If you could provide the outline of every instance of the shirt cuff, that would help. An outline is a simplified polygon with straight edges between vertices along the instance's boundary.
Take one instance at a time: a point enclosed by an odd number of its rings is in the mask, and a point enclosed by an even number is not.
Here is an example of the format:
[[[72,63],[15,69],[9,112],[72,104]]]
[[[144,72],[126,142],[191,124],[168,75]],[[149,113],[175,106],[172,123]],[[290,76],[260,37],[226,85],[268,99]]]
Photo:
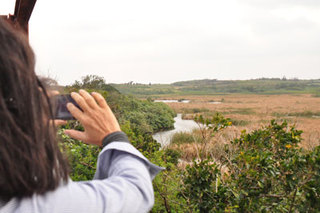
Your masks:
[[[115,141],[122,142],[130,143],[130,142],[127,136],[124,132],[120,131],[116,131],[118,132],[114,132],[108,135],[104,138],[102,142],[102,146],[104,147],[106,146],[112,142],[117,142]]]
[[[98,159],[97,168],[94,179],[103,179],[108,177],[108,172],[107,172],[112,162],[112,156],[114,151],[120,151],[125,152],[134,156],[144,161],[150,174],[151,179],[152,179],[161,171],[165,169],[165,168],[157,166],[152,163],[135,148],[130,144],[127,142],[117,142],[115,143],[111,143],[104,147],[100,153]]]

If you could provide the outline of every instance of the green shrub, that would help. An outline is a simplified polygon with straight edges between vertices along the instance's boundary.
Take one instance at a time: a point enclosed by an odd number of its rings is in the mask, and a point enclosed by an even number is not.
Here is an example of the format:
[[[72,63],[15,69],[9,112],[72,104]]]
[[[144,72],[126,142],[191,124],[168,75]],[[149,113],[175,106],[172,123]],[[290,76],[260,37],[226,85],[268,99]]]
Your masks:
[[[181,183],[181,172],[177,166],[178,160],[180,153],[174,150],[169,149],[165,149],[159,151],[155,153],[151,159],[154,163],[167,169],[157,175],[153,181],[153,183],[155,194],[155,203],[151,211],[155,213],[162,212],[188,212],[189,208],[186,204],[185,199],[178,196],[180,191]]]
[[[186,203],[187,201],[188,207],[192,210],[202,212],[210,212],[217,204],[214,200],[214,195],[215,193],[213,189],[216,187],[214,186],[217,175],[219,175],[219,171],[216,164],[212,164],[207,160],[201,160],[198,162],[194,160],[192,165],[187,166],[184,174],[183,181],[183,187],[180,194],[178,196],[186,198]]]
[[[68,158],[70,167],[70,176],[73,181],[81,181],[92,180],[95,173],[97,160],[98,155],[100,151],[100,148],[90,145],[85,144],[82,142],[71,138],[64,134],[62,129],[58,133],[62,141],[61,145],[64,152]]]
[[[196,212],[315,212],[320,210],[320,146],[311,151],[304,150],[299,147],[302,131],[297,130],[293,127],[289,127],[286,122],[278,123],[272,121],[270,125],[250,133],[242,132],[241,137],[231,142],[231,144],[225,146],[225,153],[224,157],[220,159],[220,165],[214,163],[215,159],[213,159],[209,156],[193,161],[193,164],[189,165],[183,173],[181,191],[179,195],[185,198],[187,204]],[[222,117],[203,122],[207,127],[206,131],[211,131],[217,127],[224,126]],[[221,167],[228,168],[225,174],[221,172]]]
[[[192,143],[196,141],[194,135],[192,133],[182,132],[178,132],[173,135],[171,140],[171,144],[177,144]]]
[[[178,163],[179,158],[181,157],[181,153],[179,151],[171,149],[165,149],[164,152],[163,156],[162,154],[162,159],[163,161],[171,163],[176,166]]]

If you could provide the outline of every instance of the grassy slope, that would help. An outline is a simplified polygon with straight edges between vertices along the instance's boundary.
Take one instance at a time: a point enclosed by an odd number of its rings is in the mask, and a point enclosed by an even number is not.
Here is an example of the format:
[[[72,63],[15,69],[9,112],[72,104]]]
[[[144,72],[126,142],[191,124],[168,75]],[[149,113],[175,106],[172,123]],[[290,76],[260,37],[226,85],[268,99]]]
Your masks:
[[[143,97],[153,96],[174,95],[214,95],[235,93],[246,94],[299,94],[303,93],[320,94],[320,80],[291,80],[269,79],[246,80],[226,81],[212,80],[207,79],[203,80],[197,80],[177,82],[172,84],[153,84],[155,85],[139,84],[130,85],[126,84],[114,84],[113,86],[122,93],[136,95]]]

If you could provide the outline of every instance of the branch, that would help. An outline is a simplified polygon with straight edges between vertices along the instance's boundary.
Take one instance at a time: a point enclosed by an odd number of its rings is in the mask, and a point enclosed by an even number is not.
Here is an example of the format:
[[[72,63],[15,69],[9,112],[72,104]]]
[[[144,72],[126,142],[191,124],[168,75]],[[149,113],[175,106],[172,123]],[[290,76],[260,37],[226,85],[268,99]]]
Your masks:
[[[89,164],[88,164],[84,162],[80,162],[80,164],[91,168],[92,169],[96,169],[94,167]]]

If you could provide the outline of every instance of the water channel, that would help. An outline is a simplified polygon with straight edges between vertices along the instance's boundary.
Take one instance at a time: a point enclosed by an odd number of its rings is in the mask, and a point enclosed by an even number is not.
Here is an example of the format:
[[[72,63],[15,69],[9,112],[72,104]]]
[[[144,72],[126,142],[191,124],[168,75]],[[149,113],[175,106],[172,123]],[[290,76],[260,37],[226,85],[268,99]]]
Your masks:
[[[172,137],[175,133],[182,132],[191,132],[193,129],[198,128],[199,128],[198,124],[195,121],[191,120],[183,120],[182,118],[182,114],[178,114],[177,117],[174,118],[175,122],[174,125],[174,129],[172,130],[167,131],[159,132],[153,135],[153,138],[162,145],[162,147],[169,145]]]

